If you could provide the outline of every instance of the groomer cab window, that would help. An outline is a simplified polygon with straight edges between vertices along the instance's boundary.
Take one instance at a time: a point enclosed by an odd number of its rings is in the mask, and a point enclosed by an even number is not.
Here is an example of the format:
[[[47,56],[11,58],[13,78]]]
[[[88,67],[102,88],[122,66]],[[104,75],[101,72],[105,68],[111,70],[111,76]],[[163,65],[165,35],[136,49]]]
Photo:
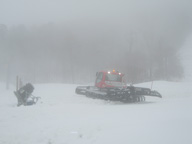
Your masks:
[[[96,75],[96,83],[98,83],[102,81],[103,77],[103,73],[102,72],[98,72]]]

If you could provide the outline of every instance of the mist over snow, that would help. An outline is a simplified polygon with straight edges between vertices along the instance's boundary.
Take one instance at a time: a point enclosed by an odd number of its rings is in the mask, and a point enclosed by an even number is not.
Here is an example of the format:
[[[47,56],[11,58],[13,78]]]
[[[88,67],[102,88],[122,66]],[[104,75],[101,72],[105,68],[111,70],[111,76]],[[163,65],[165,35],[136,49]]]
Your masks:
[[[186,39],[186,43],[185,41],[184,45],[180,51],[180,57],[182,64],[184,68],[184,81],[188,81],[192,82],[192,35],[191,35]]]
[[[192,31],[192,0],[90,0],[0,0],[0,144],[192,144]],[[75,93],[76,87],[80,85],[94,85],[96,72],[104,70],[106,71],[114,69],[118,70],[125,75],[127,84],[133,84],[136,86],[148,88],[156,90],[161,94],[163,98],[147,97],[145,102],[126,103],[93,99]],[[35,106],[21,106],[17,107],[17,100],[13,92],[16,90],[16,79],[21,80],[24,84],[31,82],[35,87],[33,95],[41,97]]]
[[[57,0],[53,1],[49,0],[19,0],[15,1],[7,0],[1,0],[0,11],[0,15],[1,19],[0,24],[0,65],[1,69],[0,74],[0,80],[5,82],[14,84],[16,76],[20,76],[25,83],[29,81],[33,83],[86,83],[94,81],[95,72],[102,70],[109,70],[116,69],[127,75],[127,82],[132,83],[137,83],[155,80],[162,80],[177,81],[182,79],[184,75],[181,62],[178,56],[178,51],[182,49],[183,43],[191,32],[191,14],[192,8],[191,1],[186,0],[182,1],[178,0],[148,0],[144,1],[140,0],[135,1],[131,0],[126,1],[124,0],[117,1],[103,0],[94,1],[84,0]]]

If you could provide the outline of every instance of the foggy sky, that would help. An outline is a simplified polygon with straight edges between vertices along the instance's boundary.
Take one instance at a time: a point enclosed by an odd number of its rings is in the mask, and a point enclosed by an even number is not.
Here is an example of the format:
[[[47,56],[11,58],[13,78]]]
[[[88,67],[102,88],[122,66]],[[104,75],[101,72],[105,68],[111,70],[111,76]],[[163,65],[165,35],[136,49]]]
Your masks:
[[[191,0],[0,0],[0,30],[1,34],[0,45],[0,57],[1,61],[0,66],[5,71],[0,71],[0,80],[15,81],[15,76],[19,75],[24,79],[29,79],[26,81],[43,82],[57,82],[62,80],[62,82],[73,81],[77,81],[88,75],[93,74],[97,71],[103,69],[111,69],[115,68],[129,75],[129,80],[138,82],[149,80],[153,77],[157,79],[168,79],[168,77],[180,76],[180,66],[176,54],[179,48],[181,48],[184,41],[191,32],[192,26],[192,9]],[[20,56],[22,51],[26,52],[24,56]],[[77,70],[79,74],[70,74]],[[33,64],[32,68],[28,63]],[[169,67],[166,65],[169,61]],[[14,53],[14,57],[10,56]],[[30,60],[27,56],[31,56]],[[109,56],[106,59],[106,54]]]
[[[0,23],[11,26],[16,25],[22,24],[29,25],[49,23],[49,22],[62,23],[68,21],[73,21],[91,19],[128,19],[132,21],[141,18],[145,15],[153,18],[161,16],[166,16],[168,17],[174,13],[177,15],[177,13],[186,10],[190,13],[191,4],[190,0],[130,0],[0,0]]]

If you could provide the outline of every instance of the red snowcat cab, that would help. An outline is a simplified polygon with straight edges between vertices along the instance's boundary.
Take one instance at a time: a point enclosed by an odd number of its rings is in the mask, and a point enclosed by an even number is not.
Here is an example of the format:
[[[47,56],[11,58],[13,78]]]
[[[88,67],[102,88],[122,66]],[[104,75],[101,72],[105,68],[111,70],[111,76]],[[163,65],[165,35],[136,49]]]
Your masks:
[[[104,71],[98,72],[96,74],[95,86],[99,88],[104,88],[109,87],[107,88],[116,87],[123,87],[125,88],[126,86],[124,82],[123,84],[123,76],[125,76],[117,71],[113,70],[112,72],[108,71],[109,72]]]
[[[114,71],[105,71],[97,72],[96,75],[95,86],[78,86],[76,89],[76,93],[79,94],[85,95],[88,97],[96,98],[101,99],[114,101],[129,102],[136,102],[145,101],[145,96],[150,96],[162,98],[161,94],[160,93],[156,91],[152,91],[148,88],[144,88],[131,86],[127,86],[123,81],[123,76],[125,75],[117,71],[113,70]]]

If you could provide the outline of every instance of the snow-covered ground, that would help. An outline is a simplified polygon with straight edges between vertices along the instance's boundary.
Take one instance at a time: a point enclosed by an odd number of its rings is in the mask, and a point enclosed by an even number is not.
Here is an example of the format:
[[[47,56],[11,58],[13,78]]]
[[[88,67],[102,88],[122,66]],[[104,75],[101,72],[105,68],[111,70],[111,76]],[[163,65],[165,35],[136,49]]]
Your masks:
[[[156,98],[147,98],[145,102],[141,103],[125,104],[118,102],[110,102],[88,98],[82,95],[75,95],[75,89],[76,85],[60,84],[43,84],[35,85],[34,95],[41,96],[41,99],[36,106],[23,106],[17,107],[16,98],[13,94],[14,86],[8,91],[4,90],[5,85],[0,83],[0,144],[93,144],[128,144],[126,143],[135,144],[192,144],[192,87],[191,83],[176,83],[161,81],[157,81],[153,83],[153,89],[155,89],[162,93],[164,99]],[[151,87],[151,83],[143,83],[138,86]]]
[[[75,94],[76,85],[62,84],[41,84],[35,85],[35,90],[33,94],[42,98],[35,106],[23,106],[17,107],[17,100],[13,93],[15,87],[13,86],[7,91],[4,83],[0,83],[0,144],[192,144],[192,64],[192,53],[191,49],[192,43],[192,36],[186,43],[181,54],[181,59],[184,65],[185,71],[185,82],[175,82],[157,81],[153,82],[153,89],[157,90],[162,94],[163,99],[147,97],[146,102],[138,103],[126,104],[118,102],[112,102],[87,98],[84,96]],[[137,85],[145,87],[151,88],[151,83],[144,83]]]

